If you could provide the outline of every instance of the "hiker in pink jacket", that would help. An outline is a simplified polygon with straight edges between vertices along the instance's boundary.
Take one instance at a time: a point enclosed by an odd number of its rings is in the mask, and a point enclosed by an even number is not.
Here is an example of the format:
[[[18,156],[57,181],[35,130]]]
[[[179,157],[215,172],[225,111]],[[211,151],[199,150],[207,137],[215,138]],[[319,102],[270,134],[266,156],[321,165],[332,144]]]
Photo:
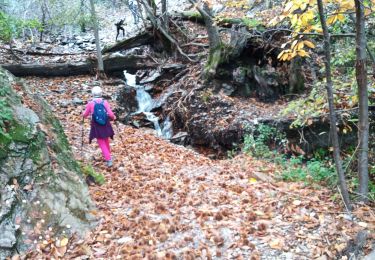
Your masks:
[[[108,119],[104,125],[98,124],[92,117],[91,122],[91,126],[89,138],[89,143],[96,138],[99,146],[101,150],[108,167],[112,167],[112,160],[110,148],[109,138],[113,139],[114,133],[113,129],[111,125],[110,120],[115,120],[116,118],[110,107],[109,103],[102,98],[102,89],[97,86],[92,89],[93,100],[88,103],[82,117],[86,118],[93,115],[94,111],[95,103],[103,103],[108,117]]]

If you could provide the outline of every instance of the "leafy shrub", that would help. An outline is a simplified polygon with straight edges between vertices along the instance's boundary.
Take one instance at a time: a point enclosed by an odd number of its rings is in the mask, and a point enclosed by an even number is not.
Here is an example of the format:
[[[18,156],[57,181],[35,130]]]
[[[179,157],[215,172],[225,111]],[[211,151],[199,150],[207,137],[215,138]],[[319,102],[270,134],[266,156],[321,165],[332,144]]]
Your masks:
[[[313,159],[304,163],[302,157],[293,157],[288,160],[286,160],[282,166],[281,179],[288,181],[297,181],[312,182],[323,183],[331,185],[336,183],[337,179],[335,169],[330,161],[322,161],[315,159]]]
[[[243,151],[247,154],[251,155],[255,157],[270,158],[274,157],[275,152],[271,151],[269,147],[283,146],[285,144],[286,140],[284,135],[278,132],[276,128],[262,124],[253,126],[249,126],[244,130],[247,132],[244,137]]]
[[[275,150],[271,150],[269,147],[284,146],[286,142],[285,135],[280,133],[273,127],[262,124],[258,125],[258,126],[247,129],[248,133],[244,136],[243,152],[252,156],[265,159],[272,159],[272,161],[280,167],[280,178],[286,181],[295,181],[314,182],[330,184],[333,184],[337,182],[335,170],[331,161],[326,158],[326,152],[321,150],[316,152],[314,159],[304,162],[303,156],[292,156],[288,158],[284,155],[280,154]]]
[[[12,111],[9,106],[5,99],[5,95],[8,93],[9,89],[5,87],[4,87],[0,89],[0,140],[5,139],[10,139],[10,137],[6,130],[6,126],[12,119]]]
[[[43,27],[41,23],[36,19],[27,19],[25,20],[13,17],[9,15],[2,11],[0,11],[0,40],[5,41],[3,42],[8,42],[13,38],[18,37],[22,30],[23,29],[37,29],[38,31],[42,31]]]
[[[97,184],[102,185],[104,184],[106,180],[105,181],[105,176],[101,173],[96,172],[92,166],[93,165],[84,165],[86,166],[81,166],[83,174],[87,176],[91,176]]]

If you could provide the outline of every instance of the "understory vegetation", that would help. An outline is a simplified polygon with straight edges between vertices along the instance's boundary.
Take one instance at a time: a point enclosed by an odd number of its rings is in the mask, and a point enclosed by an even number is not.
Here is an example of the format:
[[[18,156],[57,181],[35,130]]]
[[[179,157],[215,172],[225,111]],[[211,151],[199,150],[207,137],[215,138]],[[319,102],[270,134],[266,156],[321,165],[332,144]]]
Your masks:
[[[280,180],[298,182],[302,182],[308,185],[318,185],[329,186],[334,190],[338,183],[337,175],[332,157],[329,152],[323,149],[319,149],[309,156],[295,155],[287,149],[288,142],[285,135],[281,134],[274,127],[263,124],[257,124],[252,126],[247,127],[241,151],[256,158],[268,161],[277,165],[278,171],[275,176]],[[357,170],[353,162],[353,157],[354,149],[349,149],[346,153],[344,159],[344,166],[347,172],[348,181],[350,192],[355,196],[358,185],[358,178],[356,174]],[[369,198],[375,203],[375,186],[372,182],[369,188]],[[375,174],[375,167],[372,167],[370,171],[371,175]],[[235,154],[235,151],[231,151],[227,154],[231,157]]]

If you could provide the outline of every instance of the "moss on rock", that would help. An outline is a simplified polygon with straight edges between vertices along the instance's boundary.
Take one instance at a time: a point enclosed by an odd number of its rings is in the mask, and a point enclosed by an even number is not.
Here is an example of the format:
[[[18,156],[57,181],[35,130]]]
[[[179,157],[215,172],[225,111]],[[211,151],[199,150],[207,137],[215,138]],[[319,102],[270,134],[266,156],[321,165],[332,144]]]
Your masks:
[[[37,239],[38,235],[34,231],[36,226],[42,232],[51,227],[54,231],[54,236],[58,236],[60,232],[83,234],[90,229],[95,222],[90,212],[94,209],[80,167],[74,159],[68,142],[61,125],[58,120],[53,114],[48,104],[39,96],[31,93],[27,86],[10,74],[0,68],[0,83],[2,87],[0,94],[3,106],[0,105],[0,111],[8,113],[6,117],[2,115],[0,122],[0,204],[9,206],[0,208],[0,234],[4,234],[0,241],[0,259],[7,258],[15,252],[21,252],[31,247],[24,241]],[[22,93],[22,99],[17,93]],[[42,224],[39,219],[45,220]],[[16,183],[18,190],[14,189]]]

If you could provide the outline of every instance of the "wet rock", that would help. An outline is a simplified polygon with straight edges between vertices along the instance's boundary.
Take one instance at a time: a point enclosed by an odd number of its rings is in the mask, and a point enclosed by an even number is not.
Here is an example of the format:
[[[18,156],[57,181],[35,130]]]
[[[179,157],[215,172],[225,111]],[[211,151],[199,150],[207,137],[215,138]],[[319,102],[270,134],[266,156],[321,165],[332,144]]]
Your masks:
[[[13,223],[9,220],[7,220],[0,223],[0,235],[1,233],[0,240],[0,248],[2,248],[6,250],[10,250],[13,248],[17,241],[17,239],[15,235],[17,229],[16,228]],[[6,255],[6,253],[4,251],[0,250],[0,256],[1,257],[1,255]],[[1,258],[1,259],[5,259],[3,258]]]
[[[84,104],[83,100],[77,97],[75,97],[72,102],[73,102],[74,105],[83,105]]]
[[[237,67],[239,68],[235,68],[232,73],[233,81],[238,84],[245,84],[247,77],[247,68],[243,67]]]
[[[142,113],[135,114],[131,115],[129,120],[131,125],[135,126],[136,128],[145,127],[154,128],[154,124],[147,116],[147,114],[142,112]]]
[[[31,246],[27,241],[36,239],[29,231],[35,228],[42,217],[45,223],[37,229],[50,227],[55,231],[54,236],[60,236],[62,231],[69,225],[70,229],[64,234],[70,236],[71,232],[83,236],[94,224],[94,217],[90,213],[94,208],[80,168],[74,159],[62,127],[45,101],[39,96],[30,94],[30,90],[25,86],[21,84],[11,75],[0,69],[0,85],[7,90],[4,98],[12,112],[12,118],[6,126],[9,136],[2,144],[0,151],[0,249],[0,259],[4,259],[16,252],[21,254]],[[29,108],[23,107],[20,99],[10,86],[17,85],[23,88],[24,97],[31,101]]]
[[[140,84],[144,84],[153,82],[160,78],[162,75],[161,73],[155,70],[153,71],[152,71],[148,77],[143,78],[140,82]]]
[[[137,92],[135,88],[130,86],[124,86],[126,85],[122,86],[121,86],[118,92],[117,97],[117,102],[119,105],[119,112],[122,114],[128,114],[137,110],[138,106],[137,100],[136,98]]]
[[[236,89],[232,86],[228,84],[224,83],[222,85],[222,90],[224,94],[228,96],[232,96]]]
[[[180,132],[176,134],[169,140],[173,143],[185,146],[188,144],[189,140],[188,141],[189,134],[186,132]]]
[[[61,100],[59,103],[61,107],[65,108],[69,106],[71,103],[71,101],[65,100]]]
[[[33,125],[34,125],[40,121],[40,120],[37,114],[33,111],[31,109],[20,106],[16,106],[18,107],[15,107],[15,116],[20,120],[25,123],[27,123]]]
[[[161,69],[166,72],[172,72],[176,73],[186,68],[186,65],[184,64],[167,64],[163,66],[162,65]]]

